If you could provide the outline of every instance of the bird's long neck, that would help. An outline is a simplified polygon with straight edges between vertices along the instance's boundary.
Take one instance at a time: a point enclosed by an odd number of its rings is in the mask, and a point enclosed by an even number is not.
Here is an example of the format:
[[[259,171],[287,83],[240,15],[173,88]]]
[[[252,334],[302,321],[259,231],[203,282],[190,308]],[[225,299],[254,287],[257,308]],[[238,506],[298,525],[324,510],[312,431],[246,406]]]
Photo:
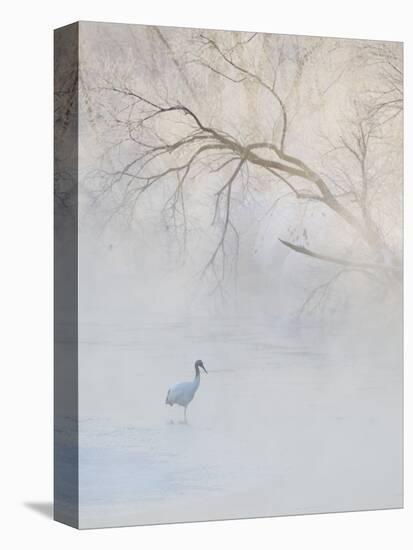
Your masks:
[[[200,370],[198,366],[195,366],[195,371],[196,371],[193,383],[194,383],[195,387],[198,387],[200,383]]]

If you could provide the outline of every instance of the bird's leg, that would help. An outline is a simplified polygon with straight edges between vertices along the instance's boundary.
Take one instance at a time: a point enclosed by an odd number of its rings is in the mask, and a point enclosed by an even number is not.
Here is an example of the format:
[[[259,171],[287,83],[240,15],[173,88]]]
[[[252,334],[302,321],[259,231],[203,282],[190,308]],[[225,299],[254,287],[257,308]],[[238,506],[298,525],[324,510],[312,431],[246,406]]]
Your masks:
[[[187,407],[184,407],[184,422],[185,424],[189,423],[187,421],[187,415],[186,411]]]

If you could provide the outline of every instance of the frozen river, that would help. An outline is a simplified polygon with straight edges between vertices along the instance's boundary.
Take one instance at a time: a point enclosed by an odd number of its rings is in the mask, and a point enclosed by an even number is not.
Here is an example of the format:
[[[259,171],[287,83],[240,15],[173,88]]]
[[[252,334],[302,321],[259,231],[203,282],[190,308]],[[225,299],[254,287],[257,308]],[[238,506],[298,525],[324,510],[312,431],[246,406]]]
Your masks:
[[[94,527],[116,525],[140,524],[398,507],[402,505],[402,369],[396,345],[373,347],[368,339],[360,343],[318,330],[283,330],[271,319],[193,319],[179,323],[140,321],[115,324],[82,324],[79,331],[80,443],[80,526]],[[194,378],[193,362],[202,358],[209,374],[202,376],[200,388],[188,410],[189,425],[181,424],[183,409],[165,406],[165,394],[172,384]]]

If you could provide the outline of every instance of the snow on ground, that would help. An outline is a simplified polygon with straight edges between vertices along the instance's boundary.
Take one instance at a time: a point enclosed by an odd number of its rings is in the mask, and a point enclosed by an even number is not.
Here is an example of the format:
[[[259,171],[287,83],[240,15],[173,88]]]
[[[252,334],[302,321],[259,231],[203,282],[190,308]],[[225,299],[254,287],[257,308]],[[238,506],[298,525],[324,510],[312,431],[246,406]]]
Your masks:
[[[398,507],[402,506],[402,442],[401,361],[391,345],[386,348],[341,343],[316,330],[286,331],[267,319],[237,318],[163,323],[138,320],[115,324],[83,324],[80,330],[80,526],[85,527],[154,523]],[[181,424],[183,409],[164,405],[167,388],[175,383],[192,379],[195,359],[202,359],[210,374],[202,376],[199,390],[188,410],[189,425]]]

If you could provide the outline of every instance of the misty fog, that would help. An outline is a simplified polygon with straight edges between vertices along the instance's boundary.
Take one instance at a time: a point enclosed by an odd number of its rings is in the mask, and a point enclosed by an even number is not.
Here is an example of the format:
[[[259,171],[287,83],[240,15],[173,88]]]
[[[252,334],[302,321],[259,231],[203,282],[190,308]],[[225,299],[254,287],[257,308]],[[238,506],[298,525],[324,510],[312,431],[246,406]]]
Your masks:
[[[80,525],[87,527],[399,507],[402,503],[402,129],[402,47],[395,43],[107,24],[80,24],[79,125],[79,424]],[[175,383],[192,380],[195,360],[202,359],[208,371],[188,409],[188,424],[182,424],[183,408],[165,406],[166,391]]]

